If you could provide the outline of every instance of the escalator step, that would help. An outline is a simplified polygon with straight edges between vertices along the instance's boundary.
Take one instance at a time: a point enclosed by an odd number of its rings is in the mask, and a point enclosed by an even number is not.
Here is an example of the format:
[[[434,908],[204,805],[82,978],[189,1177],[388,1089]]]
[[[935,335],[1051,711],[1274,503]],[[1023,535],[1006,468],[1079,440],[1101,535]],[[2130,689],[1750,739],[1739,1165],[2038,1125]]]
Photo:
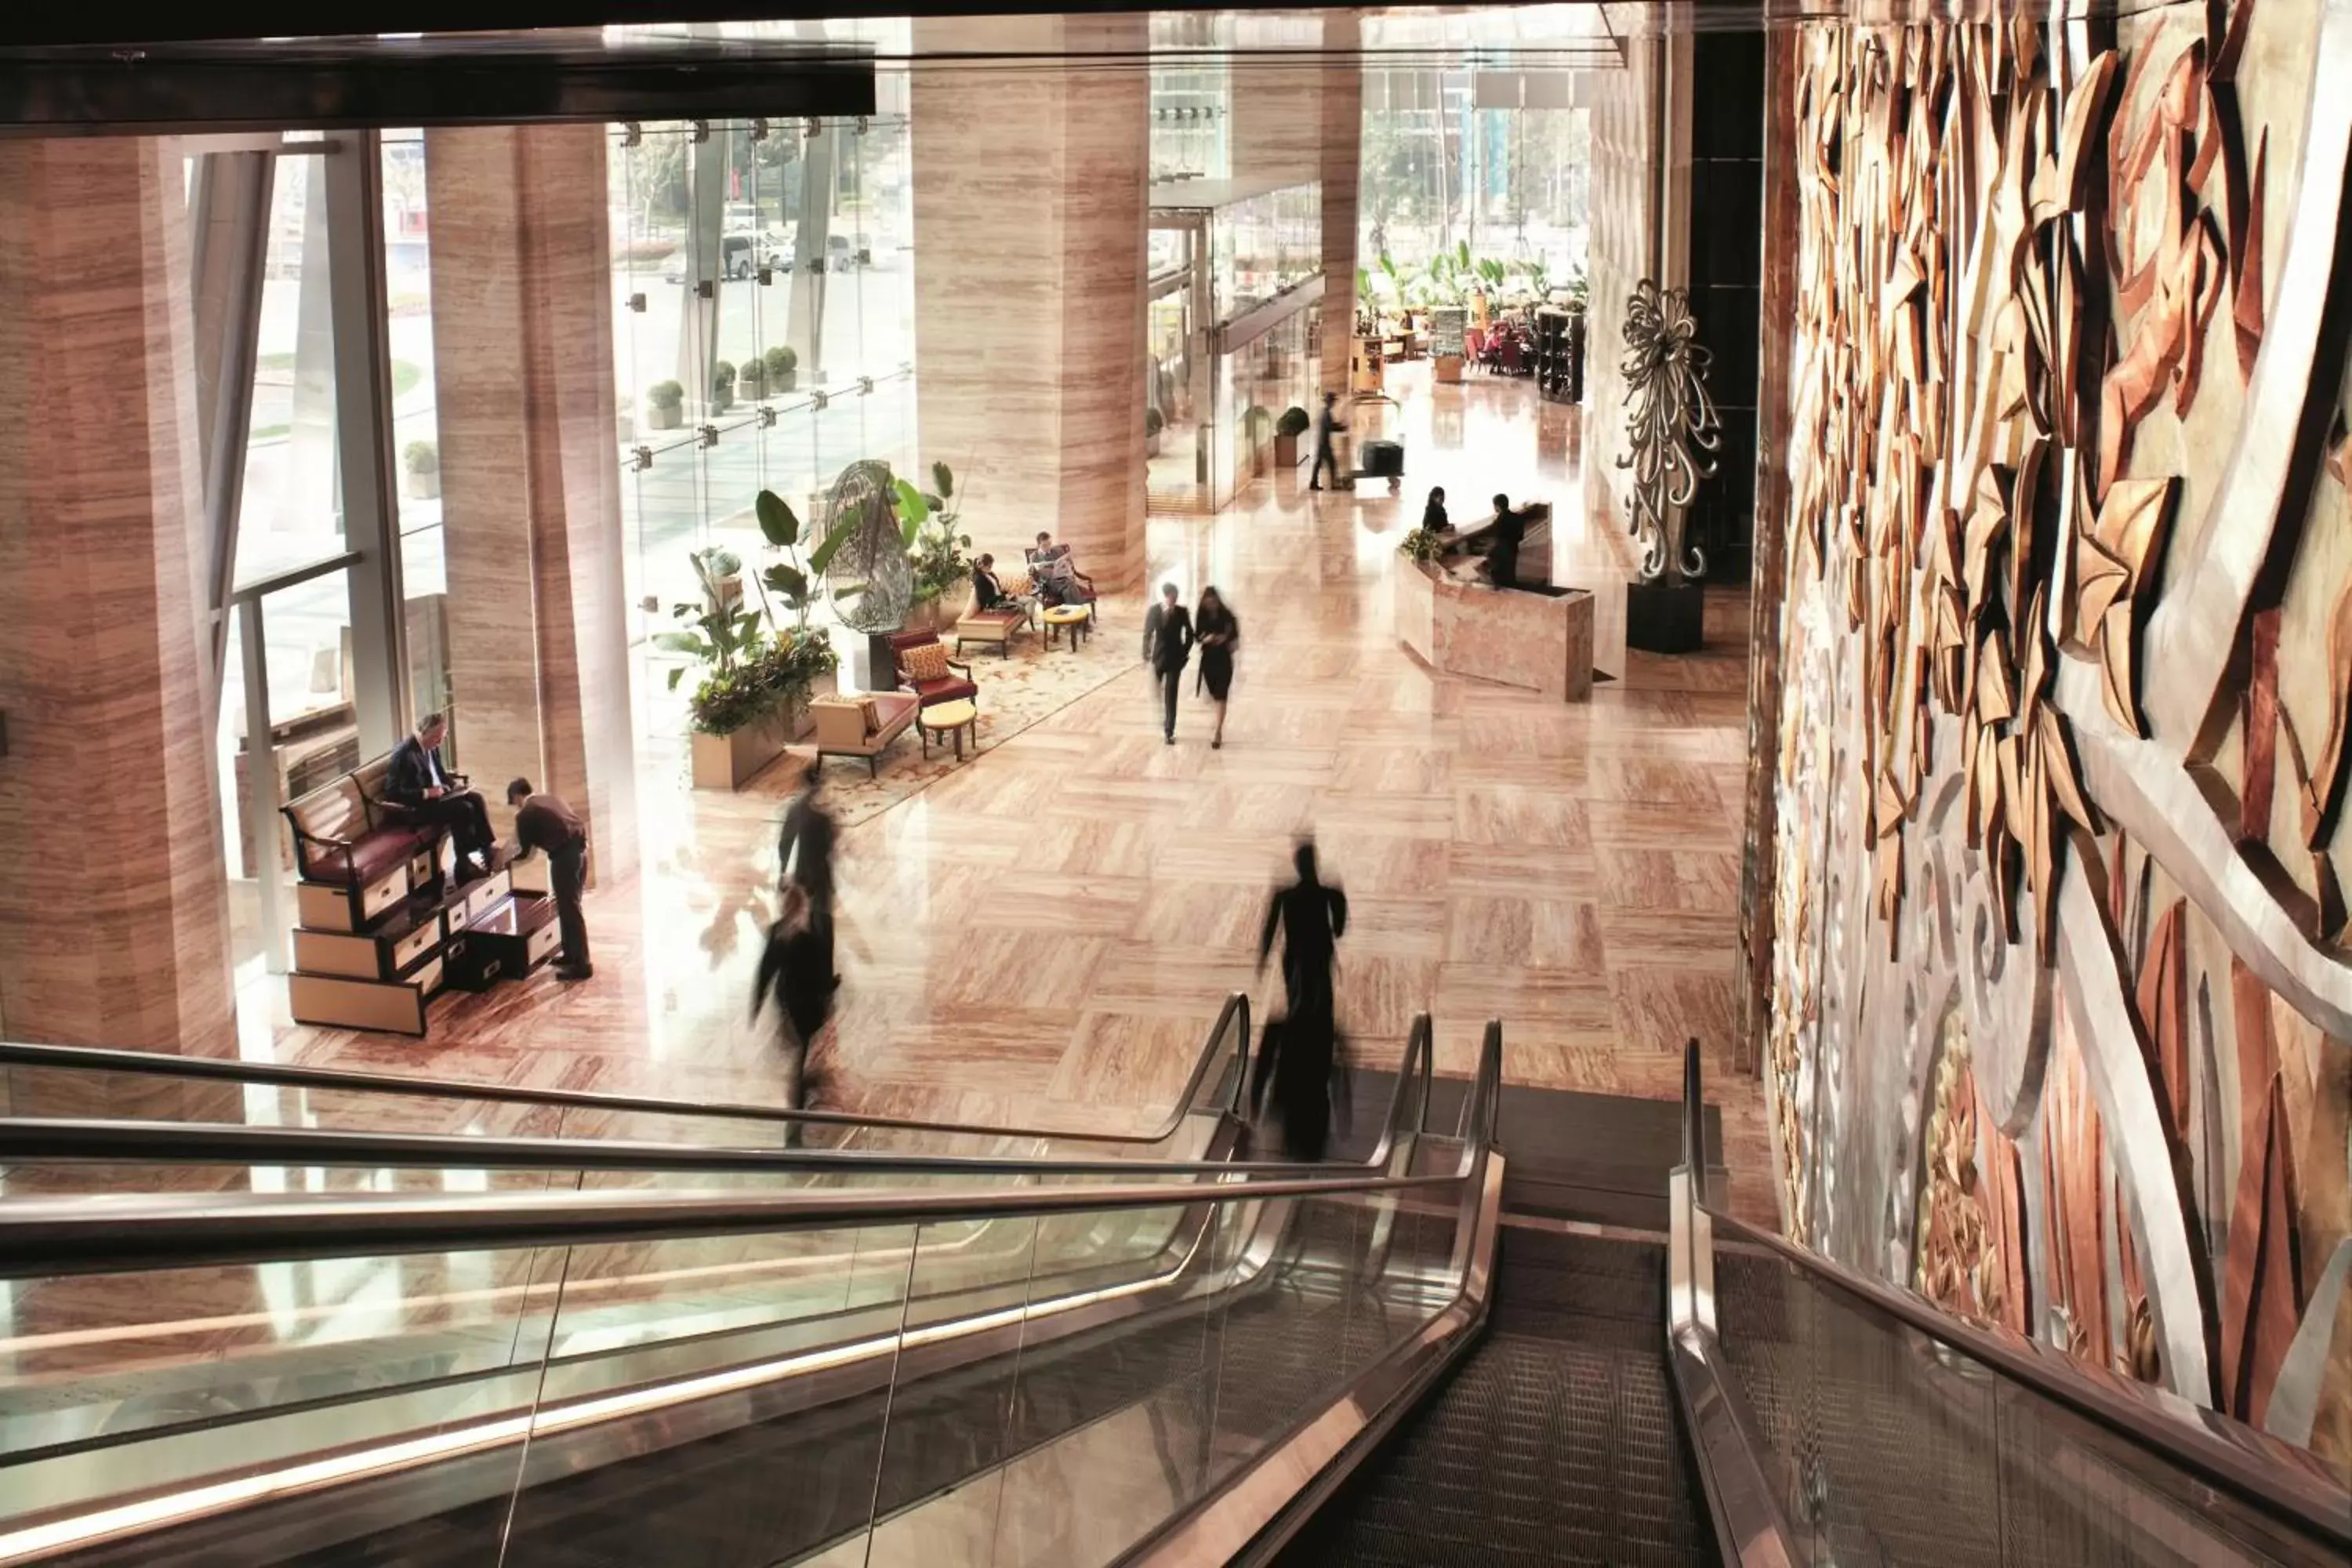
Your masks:
[[[1559,1311],[1536,1300],[1546,1332],[1527,1335],[1491,1327],[1486,1339],[1286,1548],[1282,1561],[1294,1564],[1647,1563],[1675,1565],[1715,1561],[1676,1429],[1656,1327],[1639,1346],[1619,1346],[1590,1331],[1616,1328],[1618,1320]],[[1611,1257],[1611,1268],[1638,1274],[1643,1263]]]

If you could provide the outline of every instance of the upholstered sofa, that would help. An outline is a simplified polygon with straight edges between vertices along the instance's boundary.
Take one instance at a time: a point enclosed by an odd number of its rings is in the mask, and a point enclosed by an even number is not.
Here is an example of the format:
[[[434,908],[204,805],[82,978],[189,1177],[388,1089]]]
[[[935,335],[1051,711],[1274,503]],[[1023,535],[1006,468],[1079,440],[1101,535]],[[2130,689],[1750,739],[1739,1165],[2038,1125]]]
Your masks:
[[[1001,654],[1008,652],[1012,637],[1020,630],[1034,629],[1036,601],[1028,572],[1016,570],[999,572],[997,580],[1005,598],[992,609],[980,609],[975,603],[968,606],[955,626],[956,652],[961,653],[967,640],[990,644]]]
[[[293,833],[299,874],[307,880],[326,882],[354,890],[375,881],[394,867],[428,851],[437,853],[446,827],[415,822],[401,806],[383,796],[391,761],[388,753],[301,796],[283,808]]]
[[[947,648],[936,633],[925,629],[896,633],[890,639],[897,684],[900,691],[916,696],[923,709],[955,700],[976,700],[979,689],[971,678],[971,666],[947,658]],[[941,672],[936,675],[918,674],[909,668],[909,653],[927,647],[938,648],[938,658],[932,661]],[[926,655],[917,655],[919,663],[929,658]]]
[[[813,700],[808,710],[814,723],[818,762],[829,755],[857,757],[868,761],[870,775],[878,773],[878,756],[911,725],[922,704],[915,695],[897,692],[880,692],[868,694],[825,696]]]

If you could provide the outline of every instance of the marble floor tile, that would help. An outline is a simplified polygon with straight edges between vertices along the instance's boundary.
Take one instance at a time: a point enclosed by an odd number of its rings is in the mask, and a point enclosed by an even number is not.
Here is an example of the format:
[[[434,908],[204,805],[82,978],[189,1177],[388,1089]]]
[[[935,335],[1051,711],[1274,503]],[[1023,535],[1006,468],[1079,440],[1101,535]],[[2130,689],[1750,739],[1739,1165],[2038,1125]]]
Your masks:
[[[1433,1013],[1441,1071],[1468,1074],[1487,1017],[1503,1019],[1514,1081],[1664,1098],[1680,1094],[1680,1041],[1702,1038],[1735,1161],[1734,1205],[1752,1218],[1772,1219],[1760,1085],[1728,1071],[1745,733],[1745,637],[1725,635],[1687,658],[1629,653],[1624,674],[1575,706],[1430,673],[1394,641],[1388,577],[1428,484],[1574,502],[1581,478],[1537,443],[1540,412],[1524,382],[1433,389],[1403,366],[1396,421],[1416,465],[1404,489],[1308,494],[1289,476],[1254,485],[1225,516],[1150,521],[1150,580],[1224,588],[1244,627],[1223,750],[1207,748],[1212,710],[1185,682],[1175,747],[1165,746],[1148,672],[1108,666],[1103,682],[844,830],[840,847],[843,991],[835,1021],[813,1055],[824,1102],[894,1115],[1134,1130],[1158,1121],[1229,991],[1279,1006],[1279,972],[1255,964],[1257,924],[1298,833],[1312,829],[1355,914],[1338,967],[1342,1022],[1364,1059],[1388,1066],[1418,1012]],[[596,979],[570,988],[548,976],[435,1003],[425,1040],[305,1027],[287,1020],[283,985],[257,981],[242,996],[242,1049],[251,1057],[495,1081],[777,1103],[793,1092],[792,1060],[748,1006],[763,929],[774,911],[776,791],[728,795],[686,789],[678,737],[641,745],[642,872],[589,895]],[[430,1101],[416,1110],[417,1131],[480,1123],[482,1106]],[[1134,658],[1135,610],[1118,607],[1095,650]],[[1710,626],[1742,625],[1736,595],[1711,595]]]

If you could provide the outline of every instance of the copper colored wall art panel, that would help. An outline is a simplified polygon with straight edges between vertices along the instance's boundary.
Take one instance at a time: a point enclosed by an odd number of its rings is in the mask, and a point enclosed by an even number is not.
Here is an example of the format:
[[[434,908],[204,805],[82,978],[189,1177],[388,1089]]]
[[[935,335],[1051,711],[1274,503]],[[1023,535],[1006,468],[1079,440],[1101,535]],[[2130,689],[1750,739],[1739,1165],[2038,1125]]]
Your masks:
[[[2352,0],[2199,0],[2105,19],[1897,26],[1812,22],[1796,31],[1796,235],[1772,880],[1757,894],[1771,934],[1765,1060],[1784,1216],[1791,1235],[1973,1314],[2232,1415],[2343,1466],[2352,1452],[2352,950],[2346,946],[2347,732],[2352,734],[2352,437],[2347,437]]]

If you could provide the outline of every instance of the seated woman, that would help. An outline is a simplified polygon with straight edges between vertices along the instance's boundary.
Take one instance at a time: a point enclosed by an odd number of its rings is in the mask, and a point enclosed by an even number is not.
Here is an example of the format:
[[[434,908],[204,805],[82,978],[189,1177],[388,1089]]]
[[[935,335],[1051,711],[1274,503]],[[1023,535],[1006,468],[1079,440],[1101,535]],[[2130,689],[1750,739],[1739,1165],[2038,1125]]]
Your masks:
[[[973,585],[976,609],[983,612],[999,609],[1011,609],[1022,615],[1024,624],[1034,629],[1035,595],[1009,594],[1003,587],[994,571],[994,556],[982,553],[973,567]]]

